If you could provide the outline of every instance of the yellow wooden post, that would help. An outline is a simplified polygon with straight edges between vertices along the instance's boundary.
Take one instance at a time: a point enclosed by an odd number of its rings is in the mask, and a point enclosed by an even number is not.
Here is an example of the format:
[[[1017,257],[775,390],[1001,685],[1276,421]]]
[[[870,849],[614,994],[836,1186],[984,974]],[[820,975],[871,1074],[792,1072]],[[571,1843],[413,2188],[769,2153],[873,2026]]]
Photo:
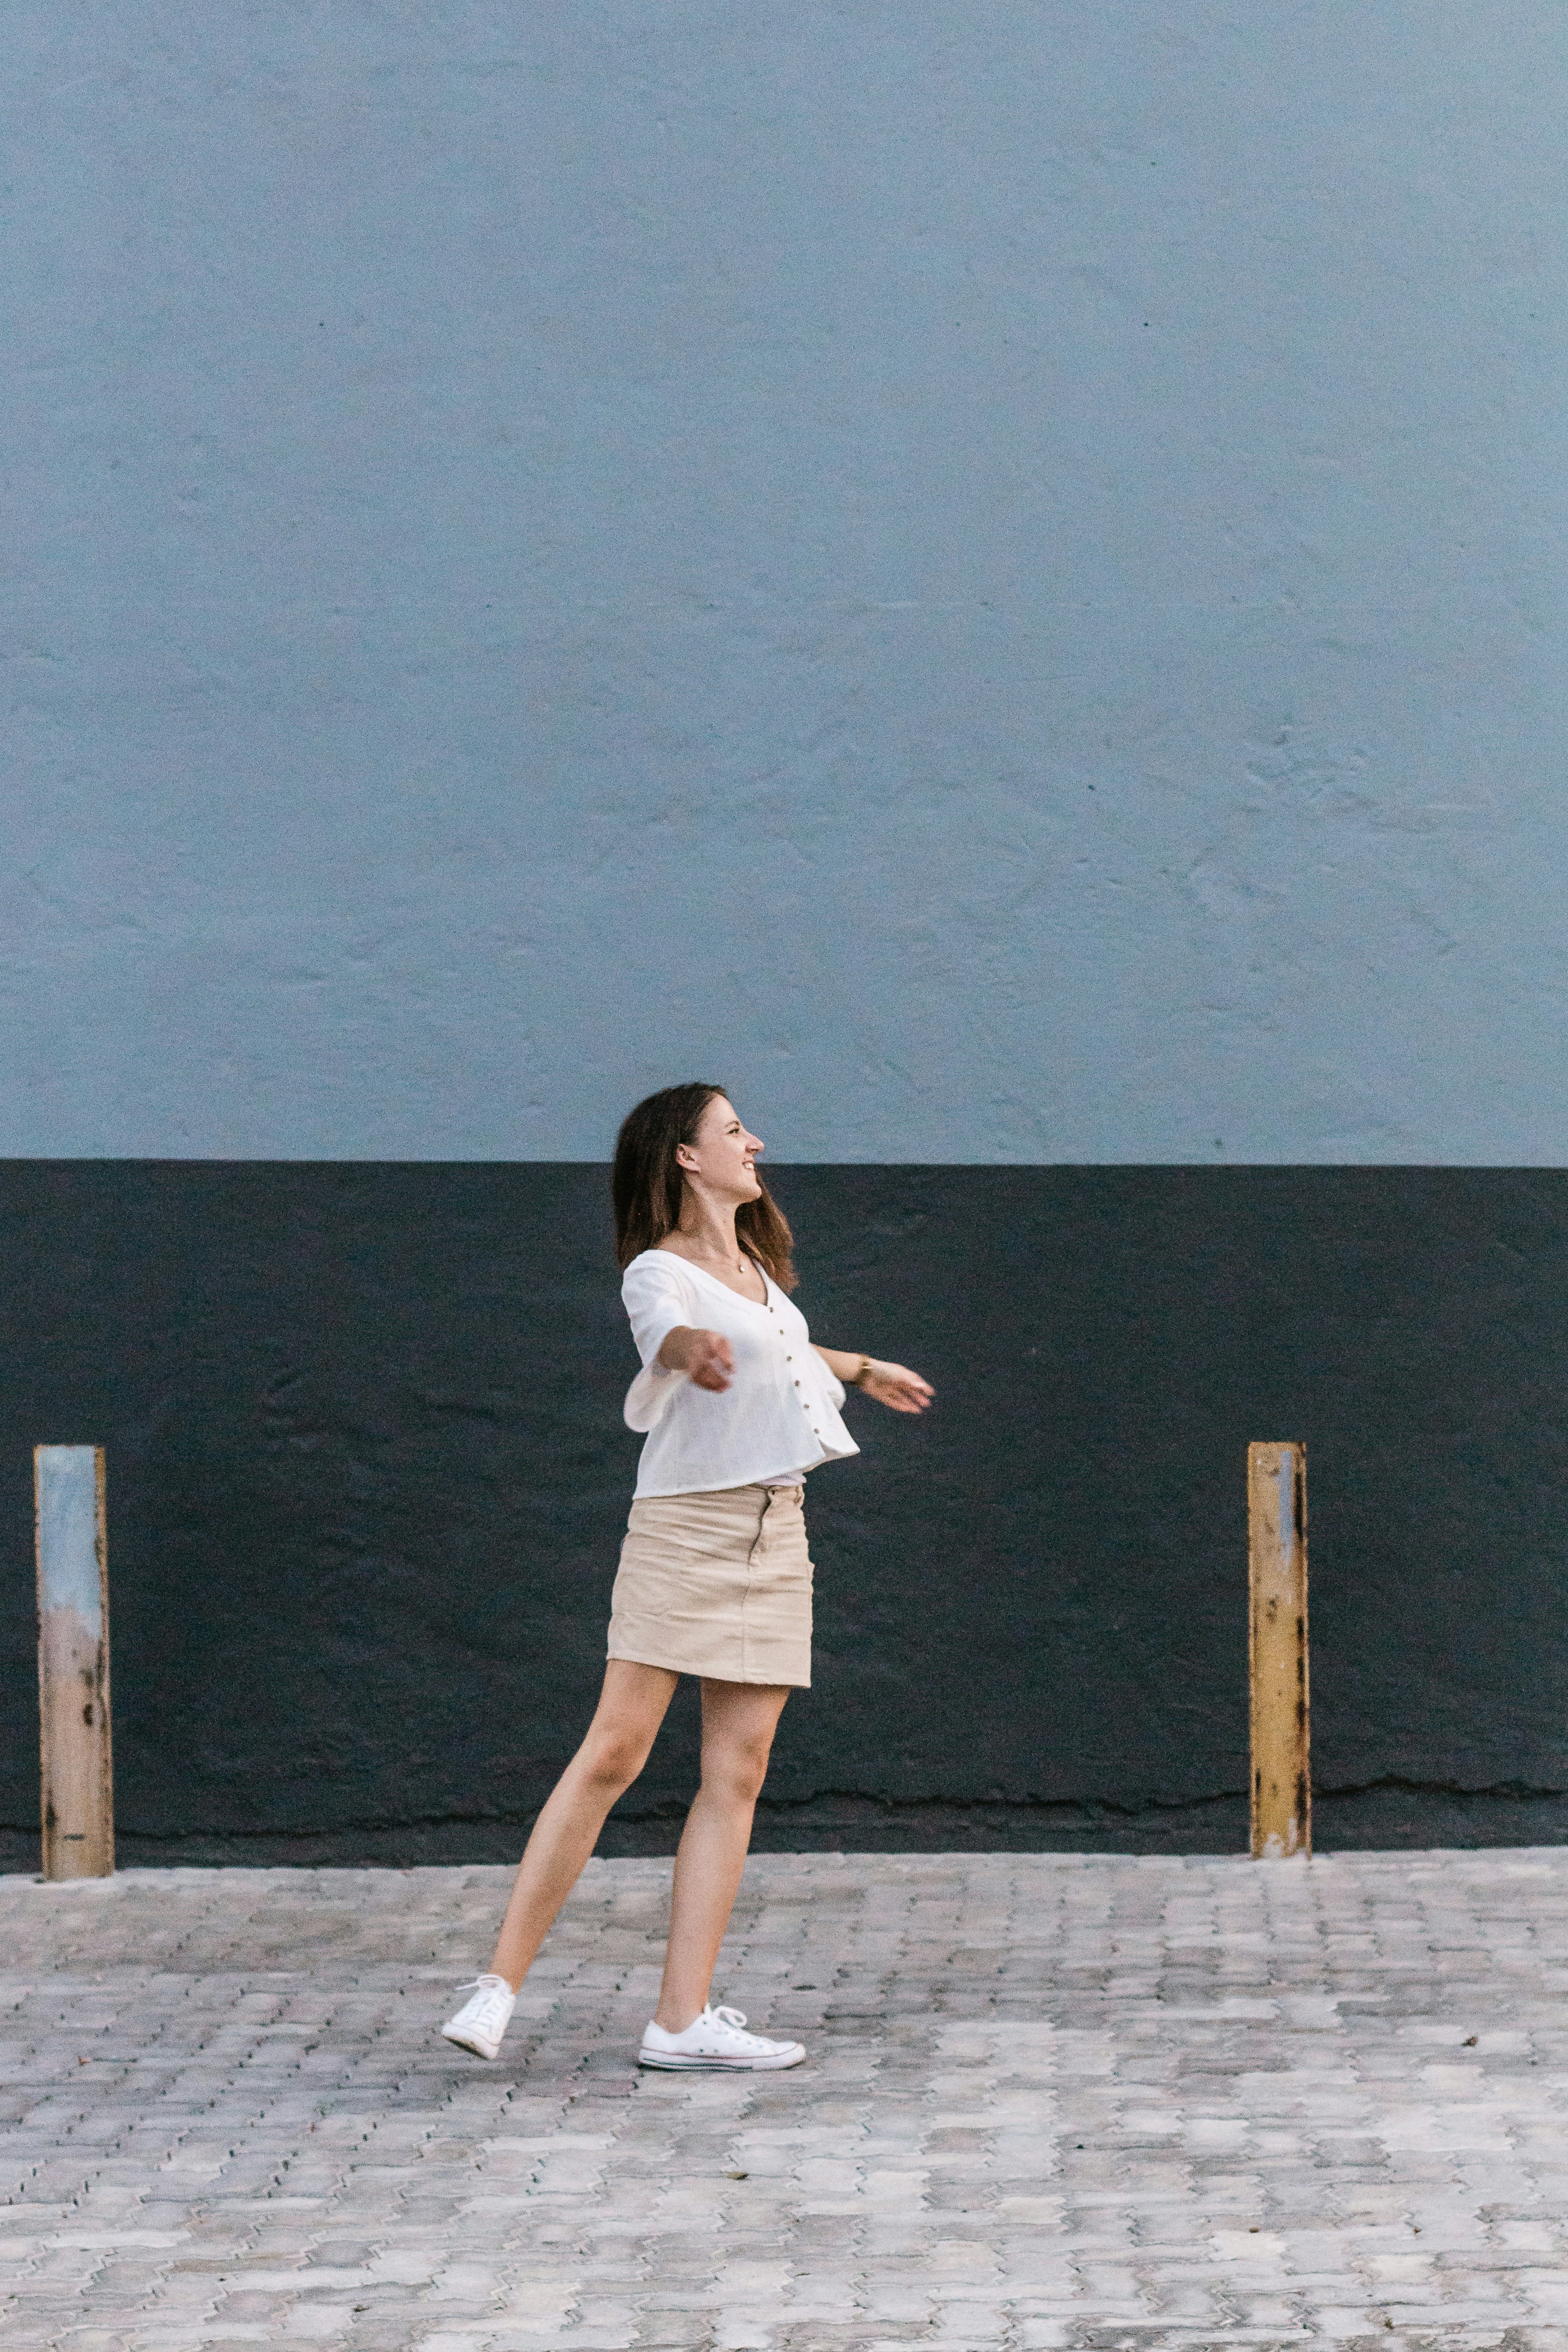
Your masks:
[[[103,1449],[90,1446],[41,1446],[35,1448],[43,1849],[43,1875],[49,1881],[110,1875],[115,1870],[110,1707],[105,1468]]]
[[[1248,1446],[1249,1643],[1251,1717],[1251,1853],[1256,1859],[1310,1853],[1310,1712],[1306,1470],[1306,1446],[1290,1443],[1253,1443]]]

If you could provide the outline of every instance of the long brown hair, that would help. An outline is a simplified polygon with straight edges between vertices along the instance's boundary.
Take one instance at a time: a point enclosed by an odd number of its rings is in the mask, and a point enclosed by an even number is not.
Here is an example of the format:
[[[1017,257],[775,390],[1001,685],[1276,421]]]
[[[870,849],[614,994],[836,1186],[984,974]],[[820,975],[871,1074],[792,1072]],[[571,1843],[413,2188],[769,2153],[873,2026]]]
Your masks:
[[[641,1101],[624,1120],[617,1138],[612,1177],[617,1260],[623,1269],[640,1253],[657,1246],[679,1224],[686,1179],[676,1157],[679,1148],[694,1144],[699,1125],[710,1101],[728,1093],[718,1085],[693,1082],[663,1089]],[[736,1210],[736,1233],[742,1248],[759,1263],[782,1290],[796,1287],[791,1227],[759,1175],[760,1197]]]

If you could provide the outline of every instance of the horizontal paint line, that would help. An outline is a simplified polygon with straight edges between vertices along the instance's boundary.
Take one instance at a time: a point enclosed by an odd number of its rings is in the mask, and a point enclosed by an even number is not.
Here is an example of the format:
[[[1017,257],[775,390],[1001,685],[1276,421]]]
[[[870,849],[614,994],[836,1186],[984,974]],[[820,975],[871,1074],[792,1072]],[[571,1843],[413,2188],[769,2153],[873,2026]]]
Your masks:
[[[755,1807],[759,1815],[779,1820],[837,1804],[862,1807],[890,1817],[908,1815],[1079,1816],[1117,1823],[1193,1813],[1216,1805],[1246,1803],[1248,1790],[1241,1785],[1181,1798],[1121,1801],[1089,1796],[1050,1799],[929,1796],[908,1798],[846,1788],[825,1789],[799,1798],[762,1797]],[[268,1826],[145,1830],[120,1821],[117,1832],[142,1844],[181,1844],[196,1839],[230,1843],[300,1842],[453,1828],[529,1828],[539,1810],[498,1808],[364,1816],[308,1828]],[[1568,1800],[1568,1788],[1509,1781],[1478,1785],[1389,1774],[1362,1782],[1313,1787],[1314,1806],[1385,1794],[1423,1798],[1437,1797],[1463,1803],[1523,1803]],[[662,1800],[643,1807],[616,1808],[610,1822],[626,1826],[683,1821],[689,1807],[679,1800]],[[0,1834],[37,1835],[37,1823],[0,1821]]]
[[[1309,1176],[1339,1172],[1385,1175],[1526,1175],[1568,1172],[1568,1160],[1427,1158],[1254,1157],[1194,1156],[1155,1159],[1120,1157],[1043,1159],[1002,1156],[948,1160],[914,1156],[770,1157],[763,1163],[764,1172],[883,1170],[909,1175],[953,1170],[1076,1173],[1094,1172],[1226,1175],[1261,1173]],[[267,1154],[237,1157],[222,1153],[53,1155],[13,1152],[0,1155],[0,1171],[89,1169],[279,1171],[483,1170],[602,1170],[608,1180],[610,1160],[585,1155],[458,1156],[415,1153],[389,1156]]]

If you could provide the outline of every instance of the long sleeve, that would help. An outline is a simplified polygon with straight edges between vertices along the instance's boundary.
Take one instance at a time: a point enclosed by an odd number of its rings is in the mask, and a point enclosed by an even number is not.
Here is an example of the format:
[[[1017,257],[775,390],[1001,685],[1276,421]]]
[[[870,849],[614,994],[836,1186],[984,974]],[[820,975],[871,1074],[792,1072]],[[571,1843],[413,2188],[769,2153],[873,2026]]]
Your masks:
[[[649,1433],[663,1416],[687,1375],[658,1364],[658,1351],[671,1329],[697,1324],[696,1309],[679,1265],[668,1254],[658,1259],[650,1252],[634,1261],[623,1278],[622,1294],[644,1369],[631,1383],[625,1402],[624,1417],[628,1428],[642,1433]]]

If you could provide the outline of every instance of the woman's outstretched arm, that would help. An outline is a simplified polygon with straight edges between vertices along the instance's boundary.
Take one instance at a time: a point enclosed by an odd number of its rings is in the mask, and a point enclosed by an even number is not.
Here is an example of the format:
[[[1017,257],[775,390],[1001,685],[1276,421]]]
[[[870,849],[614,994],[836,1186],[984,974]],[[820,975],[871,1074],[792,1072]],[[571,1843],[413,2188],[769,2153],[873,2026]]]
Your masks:
[[[837,1350],[818,1345],[815,1349],[837,1378],[847,1386],[856,1385],[891,1409],[914,1414],[922,1412],[933,1402],[934,1391],[921,1376],[903,1366],[851,1351]]]
[[[684,1371],[698,1388],[721,1393],[729,1388],[734,1370],[733,1353],[729,1340],[721,1334],[706,1329],[681,1326],[669,1330],[658,1351],[657,1362],[667,1370]]]

